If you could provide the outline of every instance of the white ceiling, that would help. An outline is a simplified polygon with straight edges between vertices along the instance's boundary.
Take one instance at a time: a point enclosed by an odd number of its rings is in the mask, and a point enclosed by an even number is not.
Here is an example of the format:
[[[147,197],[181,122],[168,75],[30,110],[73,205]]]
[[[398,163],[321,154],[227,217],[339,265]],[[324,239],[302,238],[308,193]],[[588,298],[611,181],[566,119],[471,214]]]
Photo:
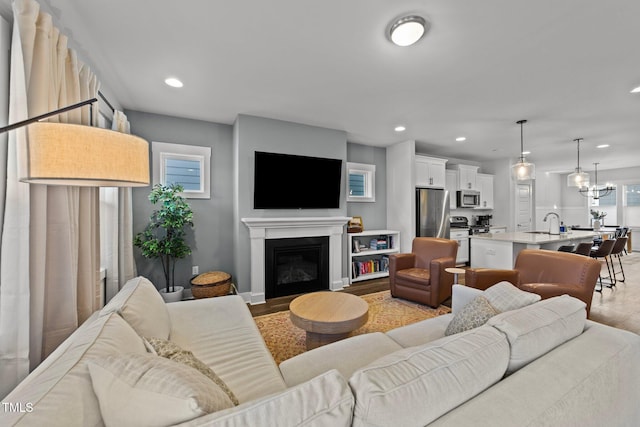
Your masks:
[[[598,160],[600,170],[640,165],[640,95],[628,92],[640,84],[640,0],[424,0],[322,0],[133,1],[41,0],[44,9],[54,14],[54,21],[72,40],[81,58],[96,70],[107,93],[126,109],[232,124],[238,114],[248,114],[344,130],[349,141],[382,147],[414,138],[421,153],[479,161],[518,156],[520,139],[519,119],[529,119],[524,130],[524,144],[538,170],[570,172],[576,165],[576,146],[572,139],[582,136],[580,164],[589,171]],[[385,30],[392,19],[409,12],[420,13],[432,24],[427,36],[413,47],[397,48],[386,39]],[[184,81],[183,89],[172,89],[162,82],[171,75]],[[8,16],[10,0],[0,0],[0,13]],[[407,125],[407,131],[399,135],[392,130],[397,123]],[[454,142],[459,135],[468,137],[465,143]],[[610,149],[596,149],[596,145],[610,143]]]

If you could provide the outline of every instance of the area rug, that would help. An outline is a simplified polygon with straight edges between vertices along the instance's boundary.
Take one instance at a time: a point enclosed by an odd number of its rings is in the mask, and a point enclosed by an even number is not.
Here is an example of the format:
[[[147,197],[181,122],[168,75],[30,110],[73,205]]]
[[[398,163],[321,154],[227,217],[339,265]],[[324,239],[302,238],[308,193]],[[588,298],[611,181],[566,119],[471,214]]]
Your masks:
[[[401,299],[391,297],[389,290],[361,296],[369,305],[368,322],[350,335],[355,335],[373,332],[385,332],[395,328],[430,318],[449,313],[451,309],[442,305],[435,309],[426,306]],[[291,323],[289,310],[256,317],[254,319],[271,353],[278,364],[283,361],[306,351],[305,342],[305,332]]]

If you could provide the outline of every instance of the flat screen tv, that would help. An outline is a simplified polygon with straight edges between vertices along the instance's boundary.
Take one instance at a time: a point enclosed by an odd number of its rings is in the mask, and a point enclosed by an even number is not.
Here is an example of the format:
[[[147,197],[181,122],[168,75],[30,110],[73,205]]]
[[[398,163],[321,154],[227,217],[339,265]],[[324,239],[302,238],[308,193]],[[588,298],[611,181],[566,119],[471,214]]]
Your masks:
[[[255,151],[254,193],[254,209],[298,209],[339,208],[340,200],[342,159],[335,159],[263,152]]]

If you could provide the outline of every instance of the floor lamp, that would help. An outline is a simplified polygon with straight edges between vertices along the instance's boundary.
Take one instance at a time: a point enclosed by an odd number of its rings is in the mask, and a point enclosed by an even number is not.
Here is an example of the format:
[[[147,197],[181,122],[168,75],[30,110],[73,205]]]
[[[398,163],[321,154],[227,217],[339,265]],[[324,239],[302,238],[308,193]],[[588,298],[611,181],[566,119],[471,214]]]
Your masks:
[[[25,162],[19,170],[19,180],[26,183],[71,186],[100,187],[136,187],[149,185],[149,159],[148,142],[140,137],[91,126],[62,123],[41,122],[43,119],[88,105],[92,108],[97,97],[0,128],[0,134],[27,126],[26,146],[17,148],[22,151]]]

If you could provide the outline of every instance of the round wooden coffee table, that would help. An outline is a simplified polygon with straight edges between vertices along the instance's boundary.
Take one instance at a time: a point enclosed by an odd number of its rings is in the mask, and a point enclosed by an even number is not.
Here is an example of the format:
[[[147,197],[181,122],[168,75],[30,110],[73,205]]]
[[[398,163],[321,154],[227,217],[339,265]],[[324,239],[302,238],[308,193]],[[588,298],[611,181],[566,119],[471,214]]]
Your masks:
[[[322,291],[306,294],[296,298],[290,304],[290,317],[293,324],[306,331],[306,346],[308,350],[345,338],[353,331],[366,323],[368,316],[368,304],[360,297],[350,294],[339,292]]]

